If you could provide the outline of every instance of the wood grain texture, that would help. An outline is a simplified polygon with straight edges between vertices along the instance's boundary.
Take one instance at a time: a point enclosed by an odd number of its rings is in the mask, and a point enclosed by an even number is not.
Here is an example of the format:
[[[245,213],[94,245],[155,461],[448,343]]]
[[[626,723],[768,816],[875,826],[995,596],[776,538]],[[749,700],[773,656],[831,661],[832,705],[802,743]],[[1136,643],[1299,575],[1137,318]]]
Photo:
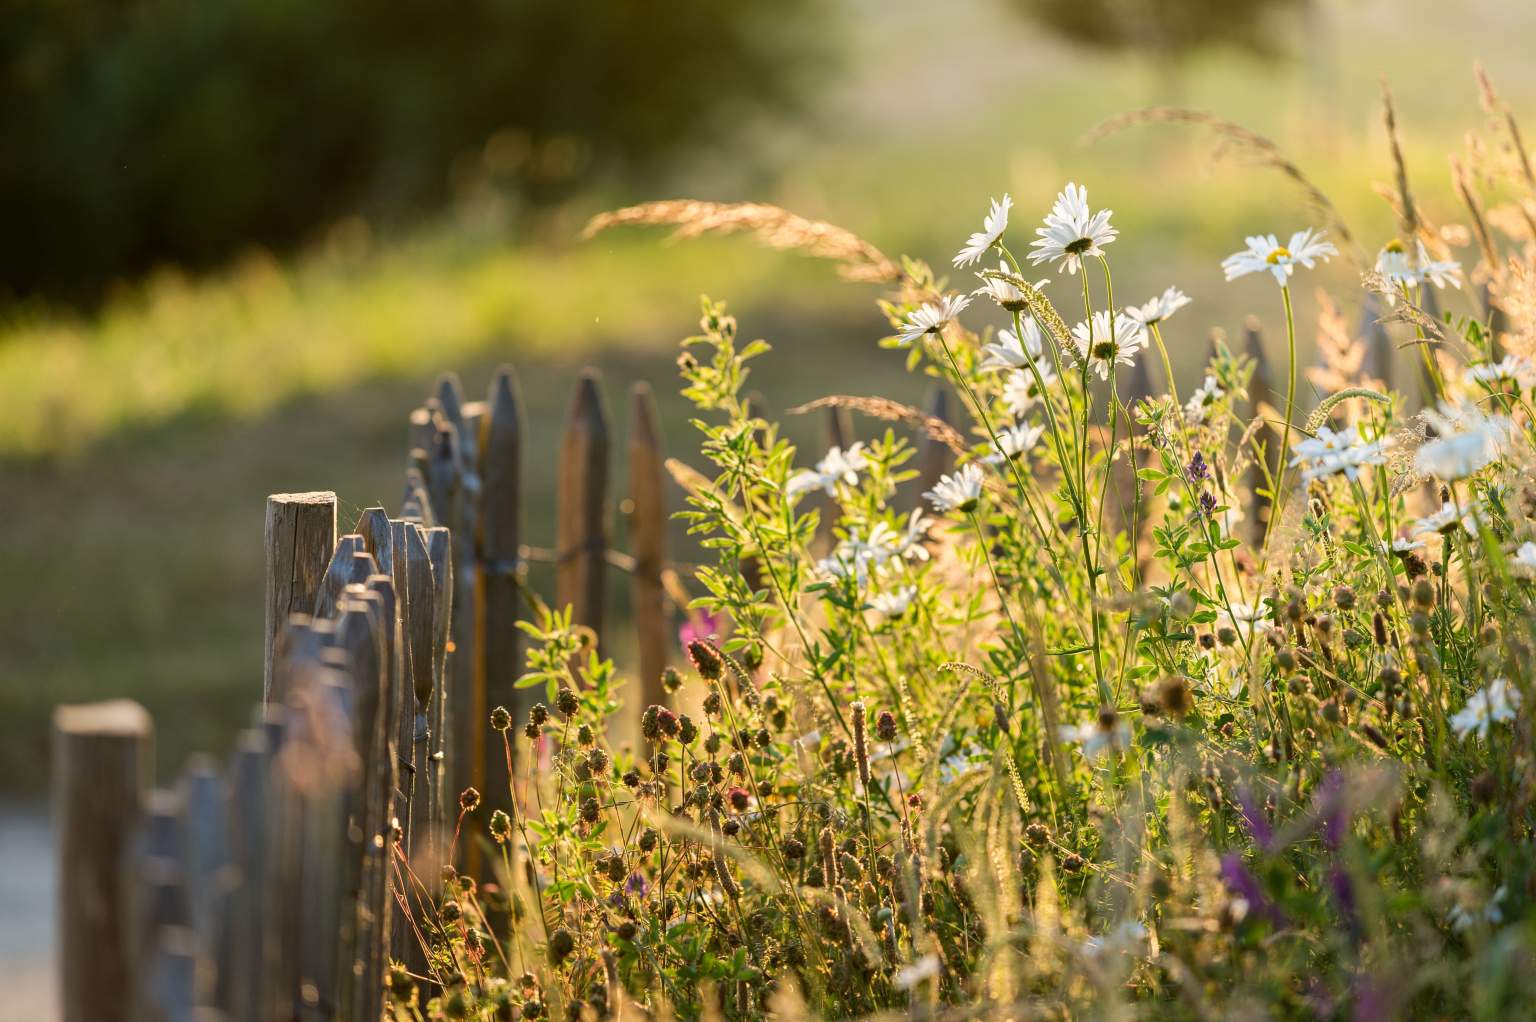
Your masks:
[[[630,514],[629,545],[635,564],[632,580],[632,610],[636,634],[641,697],[638,708],[653,704],[666,705],[669,699],[661,684],[661,674],[666,665],[674,634],[662,584],[662,573],[666,567],[667,507],[663,446],[654,398],[648,383],[636,382],[631,391],[631,419],[628,442],[628,481]]]
[[[555,605],[573,607],[573,622],[591,627],[601,639],[606,605],[607,506],[609,479],[610,433],[598,372],[587,368],[579,378],[570,404],[558,462]]]
[[[62,1019],[66,1022],[127,1022],[135,997],[135,951],[124,857],[133,841],[147,794],[152,758],[152,721],[141,705],[127,700],[56,708],[53,719],[53,823],[55,827],[59,886],[59,961],[91,963],[90,982],[61,982]]]
[[[271,687],[274,646],[279,632],[293,612],[311,612],[314,608],[324,574],[336,544],[336,495],[329,491],[272,494],[267,499],[265,527],[265,586],[266,590],[263,699],[269,698]]]
[[[486,705],[506,707],[516,721],[521,721],[536,698],[534,689],[517,690],[515,683],[523,670],[521,634],[515,625],[522,613],[521,548],[523,533],[524,428],[518,379],[512,367],[504,365],[497,371],[490,386],[480,463],[481,485],[480,539],[483,606],[483,636],[481,646]],[[511,810],[505,775],[504,753],[493,735],[483,772],[488,779],[486,795],[490,809]]]

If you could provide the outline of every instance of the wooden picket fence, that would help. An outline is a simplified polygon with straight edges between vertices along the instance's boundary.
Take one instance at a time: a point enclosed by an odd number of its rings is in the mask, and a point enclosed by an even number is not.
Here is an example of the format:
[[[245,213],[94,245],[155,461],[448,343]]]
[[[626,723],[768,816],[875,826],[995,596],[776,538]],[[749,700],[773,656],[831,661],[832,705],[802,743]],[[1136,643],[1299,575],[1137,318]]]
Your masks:
[[[409,460],[400,510],[366,509],[351,531],[338,536],[336,496],[329,492],[274,494],[267,499],[264,679],[256,723],[242,732],[226,766],[198,756],[170,788],[150,782],[152,720],[130,700],[60,708],[55,712],[53,783],[59,864],[62,1003],[66,1022],[379,1020],[390,959],[426,975],[414,908],[434,890],[449,858],[473,871],[474,841],[453,842],[460,793],[473,786],[484,795],[482,814],[509,798],[504,750],[488,741],[490,708],[503,704],[519,716],[537,694],[513,688],[524,664],[515,622],[530,607],[522,513],[526,431],[514,373],[503,367],[484,402],[468,402],[450,375],[409,419]],[[573,607],[575,620],[604,636],[608,569],[616,563],[630,574],[639,692],[628,701],[631,711],[665,698],[659,684],[671,640],[664,463],[654,401],[645,383],[632,388],[628,451],[628,553],[612,550],[608,535],[612,439],[598,375],[589,370],[579,376],[559,451],[554,602]]]

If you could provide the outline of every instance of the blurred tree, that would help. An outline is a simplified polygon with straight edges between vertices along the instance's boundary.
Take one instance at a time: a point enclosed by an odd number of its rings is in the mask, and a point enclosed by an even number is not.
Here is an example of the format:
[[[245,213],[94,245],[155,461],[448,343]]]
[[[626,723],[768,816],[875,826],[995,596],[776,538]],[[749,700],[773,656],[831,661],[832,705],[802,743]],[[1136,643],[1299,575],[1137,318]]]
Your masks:
[[[584,0],[455,0],[18,0],[7,5],[0,43],[0,206],[7,242],[0,251],[0,291],[86,297],[109,279],[164,261],[206,266],[253,242],[282,248],[353,212],[387,220],[411,216],[444,201],[461,179],[483,172],[535,203],[556,199],[597,174],[645,174],[685,147],[723,142],[753,114],[790,106],[800,94],[801,72],[824,58],[812,0]]]
[[[1110,51],[1130,50],[1154,59],[1175,89],[1184,63],[1200,50],[1222,46],[1234,47],[1260,57],[1276,57],[1284,54],[1286,35],[1281,29],[1284,18],[1299,18],[1308,13],[1313,0],[1009,0],[1031,18],[1068,41],[1093,48]]]

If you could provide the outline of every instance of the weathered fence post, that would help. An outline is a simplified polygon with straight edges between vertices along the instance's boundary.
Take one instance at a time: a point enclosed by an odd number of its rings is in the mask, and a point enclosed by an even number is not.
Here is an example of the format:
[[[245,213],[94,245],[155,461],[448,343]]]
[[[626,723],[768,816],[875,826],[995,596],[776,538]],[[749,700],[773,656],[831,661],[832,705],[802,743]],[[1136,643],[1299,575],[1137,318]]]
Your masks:
[[[956,456],[948,445],[933,436],[925,436],[921,443],[917,468],[919,474],[917,483],[919,495],[932,489],[944,475],[952,470]],[[946,423],[950,422],[949,391],[947,387],[936,384],[930,387],[925,407],[927,414]],[[915,506],[925,506],[920,495]]]
[[[293,612],[311,613],[314,608],[324,574],[336,544],[336,495],[329,491],[269,495],[267,503],[265,529],[266,573],[266,605],[263,695],[270,699],[275,644]]]
[[[648,384],[637,381],[632,390],[632,416],[628,442],[630,523],[630,552],[634,560],[632,587],[632,611],[637,640],[640,699],[629,716],[637,718],[642,707],[653,704],[665,705],[669,701],[661,683],[661,673],[666,666],[671,633],[661,575],[666,566],[666,538],[667,530],[663,449],[654,398]]]
[[[555,602],[558,607],[572,606],[574,623],[589,626],[601,638],[605,615],[606,581],[606,505],[608,492],[609,428],[596,370],[583,370],[574,393],[561,446],[558,467]]]
[[[53,719],[53,822],[57,829],[61,1000],[63,1022],[111,1022],[128,1019],[138,993],[133,966],[137,953],[131,932],[129,878],[124,856],[134,836],[147,793],[151,761],[152,722],[141,705],[127,700],[56,708]],[[71,963],[89,963],[90,977],[70,975]]]
[[[533,690],[517,690],[514,684],[522,672],[520,635],[515,624],[521,615],[520,575],[521,571],[523,432],[519,386],[511,365],[499,368],[490,386],[484,441],[481,451],[481,562],[484,603],[482,654],[486,705],[506,707],[518,724],[525,718],[527,707],[537,700]],[[486,748],[484,771],[488,809],[510,810],[510,780],[499,783],[506,770],[501,743],[493,738]]]

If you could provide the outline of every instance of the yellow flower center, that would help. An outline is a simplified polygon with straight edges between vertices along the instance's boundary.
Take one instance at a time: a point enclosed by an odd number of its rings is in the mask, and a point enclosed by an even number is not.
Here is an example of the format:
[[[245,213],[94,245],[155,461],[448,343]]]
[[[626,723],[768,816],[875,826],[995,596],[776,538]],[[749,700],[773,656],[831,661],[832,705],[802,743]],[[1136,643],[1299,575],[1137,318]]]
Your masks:
[[[1267,257],[1266,260],[1270,265],[1277,265],[1283,260],[1287,260],[1293,257],[1289,249],[1283,246],[1276,247]]]
[[[1403,243],[1400,239],[1394,238],[1389,241],[1384,247],[1385,251],[1399,254],[1405,252],[1405,247]]]

